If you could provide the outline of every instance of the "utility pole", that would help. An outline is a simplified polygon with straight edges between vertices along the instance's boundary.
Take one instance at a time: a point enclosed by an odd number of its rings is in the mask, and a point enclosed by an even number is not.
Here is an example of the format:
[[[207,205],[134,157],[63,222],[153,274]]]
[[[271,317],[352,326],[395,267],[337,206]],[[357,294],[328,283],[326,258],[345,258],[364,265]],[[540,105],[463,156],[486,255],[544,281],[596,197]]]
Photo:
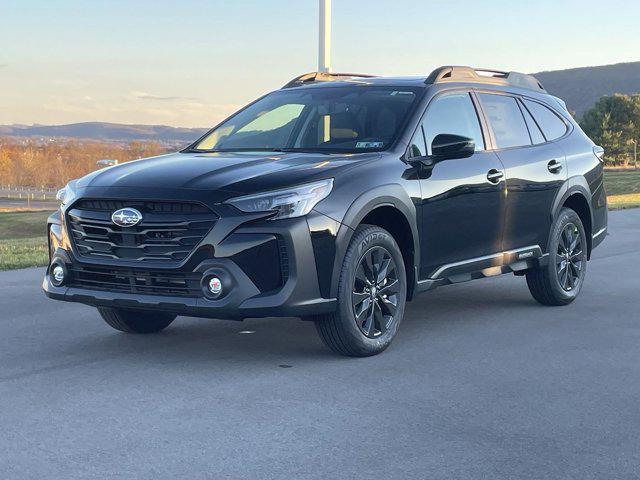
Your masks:
[[[331,71],[331,0],[319,0],[319,48],[318,71],[328,73]]]

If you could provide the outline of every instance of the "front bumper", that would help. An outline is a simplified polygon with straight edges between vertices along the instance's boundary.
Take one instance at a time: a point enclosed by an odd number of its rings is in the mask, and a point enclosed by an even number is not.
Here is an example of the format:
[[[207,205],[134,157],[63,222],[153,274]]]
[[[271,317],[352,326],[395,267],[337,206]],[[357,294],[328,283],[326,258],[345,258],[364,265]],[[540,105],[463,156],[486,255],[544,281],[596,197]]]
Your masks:
[[[164,270],[171,275],[198,273],[202,277],[203,293],[197,296],[181,296],[113,291],[108,288],[84,288],[73,283],[59,286],[53,284],[48,271],[42,285],[45,294],[51,299],[115,308],[154,310],[188,316],[239,320],[252,317],[305,317],[331,313],[336,309],[336,298],[323,298],[320,288],[312,239],[309,223],[318,223],[318,213],[312,212],[312,221],[302,218],[274,222],[264,221],[239,226],[233,229],[225,236],[219,236],[215,226],[194,252],[209,248],[215,254],[193,266],[193,262],[186,262],[178,268]],[[252,248],[277,235],[287,246],[288,269],[285,281],[278,289],[264,292],[234,260],[240,253],[253,252]],[[61,263],[70,271],[85,267],[110,267],[116,269],[117,265],[89,261],[75,253],[61,218],[51,217],[49,233],[51,261]],[[208,298],[203,289],[207,279],[214,275],[223,281],[225,294],[219,298]],[[126,265],[132,272],[140,267],[140,263]],[[258,265],[263,260],[256,255],[255,261]]]
[[[97,307],[101,306],[117,308],[152,310],[174,313],[178,315],[235,320],[254,317],[308,317],[334,311],[336,307],[336,300],[319,298],[305,299],[297,299],[290,297],[277,296],[257,298],[249,298],[237,305],[232,305],[227,302],[210,300],[203,298],[191,298],[151,295],[143,295],[85,289],[70,287],[54,287],[47,275],[43,281],[43,289],[46,295],[52,299],[80,303]]]

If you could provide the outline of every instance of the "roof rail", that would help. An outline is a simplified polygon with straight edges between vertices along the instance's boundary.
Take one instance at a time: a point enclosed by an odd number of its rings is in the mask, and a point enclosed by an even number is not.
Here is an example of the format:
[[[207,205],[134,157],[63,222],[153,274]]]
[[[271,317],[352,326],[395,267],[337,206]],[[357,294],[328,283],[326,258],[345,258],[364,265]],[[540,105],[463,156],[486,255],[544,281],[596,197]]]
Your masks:
[[[310,83],[319,82],[323,82],[339,80],[345,80],[363,78],[371,78],[375,76],[373,75],[348,73],[336,73],[314,72],[310,72],[296,77],[283,86],[282,89],[295,87]]]
[[[445,66],[435,69],[427,78],[425,83],[430,84],[449,82],[469,82],[500,85],[505,85],[545,92],[547,92],[542,85],[534,76],[517,72],[508,72],[504,71],[480,68],[477,69],[466,66]]]

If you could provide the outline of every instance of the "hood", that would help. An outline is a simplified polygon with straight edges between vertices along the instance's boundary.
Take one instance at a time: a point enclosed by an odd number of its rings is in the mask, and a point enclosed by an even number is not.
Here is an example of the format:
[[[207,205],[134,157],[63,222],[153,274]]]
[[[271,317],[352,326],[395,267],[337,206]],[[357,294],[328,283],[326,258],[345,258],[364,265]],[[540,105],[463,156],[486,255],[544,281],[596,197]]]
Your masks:
[[[187,189],[215,191],[223,191],[232,194],[245,194],[271,190],[331,177],[358,164],[379,158],[380,153],[346,154],[287,153],[226,152],[224,153],[176,153],[128,162],[94,172],[79,180],[78,187],[107,187]]]

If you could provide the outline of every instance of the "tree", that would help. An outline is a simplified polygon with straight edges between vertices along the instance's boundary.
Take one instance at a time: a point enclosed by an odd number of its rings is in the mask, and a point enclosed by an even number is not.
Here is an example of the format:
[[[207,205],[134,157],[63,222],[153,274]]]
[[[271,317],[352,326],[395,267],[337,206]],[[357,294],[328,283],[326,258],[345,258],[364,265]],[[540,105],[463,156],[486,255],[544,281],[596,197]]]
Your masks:
[[[580,123],[583,129],[594,141],[605,149],[605,163],[627,166],[631,160],[634,160],[634,147],[640,138],[640,94],[631,95],[615,94],[611,96],[604,96],[589,110],[585,113]]]
[[[0,139],[0,185],[61,187],[72,179],[81,177],[97,168],[96,161],[102,159],[113,159],[124,162],[142,157],[159,155],[168,152],[165,147],[155,142],[134,142],[126,144],[91,141],[61,139],[55,142],[32,139],[6,137]]]

